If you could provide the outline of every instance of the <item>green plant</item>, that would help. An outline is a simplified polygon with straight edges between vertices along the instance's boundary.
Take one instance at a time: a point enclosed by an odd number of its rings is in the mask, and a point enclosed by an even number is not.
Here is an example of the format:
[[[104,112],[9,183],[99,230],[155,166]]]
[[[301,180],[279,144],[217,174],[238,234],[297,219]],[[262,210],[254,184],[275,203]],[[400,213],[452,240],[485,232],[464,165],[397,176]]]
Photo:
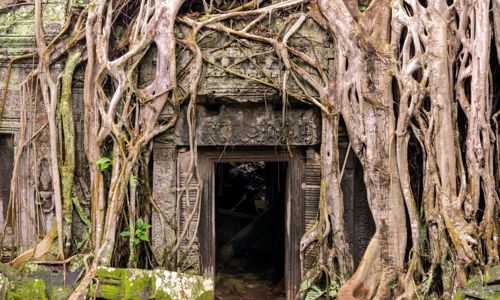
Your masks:
[[[102,157],[95,161],[95,162],[99,167],[101,171],[103,171],[107,169],[111,166],[112,162],[112,160],[110,158],[106,157]]]
[[[148,229],[152,227],[151,226],[150,224],[144,222],[142,218],[136,219],[134,235],[135,237],[134,243],[137,245],[138,244],[142,241],[149,241],[149,234]],[[120,233],[120,236],[125,237],[129,237],[130,235],[130,231],[124,231]]]
[[[137,186],[138,182],[137,177],[136,177],[133,175],[131,175],[129,182],[130,186],[133,187]]]

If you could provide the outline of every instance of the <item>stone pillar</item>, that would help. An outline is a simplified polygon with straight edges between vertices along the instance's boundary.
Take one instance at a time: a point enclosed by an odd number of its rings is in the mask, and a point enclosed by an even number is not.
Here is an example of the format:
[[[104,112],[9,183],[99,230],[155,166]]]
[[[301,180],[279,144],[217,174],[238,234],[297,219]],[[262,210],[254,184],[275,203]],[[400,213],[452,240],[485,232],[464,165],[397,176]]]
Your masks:
[[[170,267],[171,262],[164,262],[166,251],[170,250],[175,242],[176,232],[175,227],[177,223],[176,214],[176,151],[175,146],[169,143],[155,142],[153,149],[153,185],[152,183],[153,196],[156,206],[152,208],[152,243],[153,251],[157,259],[166,267]]]

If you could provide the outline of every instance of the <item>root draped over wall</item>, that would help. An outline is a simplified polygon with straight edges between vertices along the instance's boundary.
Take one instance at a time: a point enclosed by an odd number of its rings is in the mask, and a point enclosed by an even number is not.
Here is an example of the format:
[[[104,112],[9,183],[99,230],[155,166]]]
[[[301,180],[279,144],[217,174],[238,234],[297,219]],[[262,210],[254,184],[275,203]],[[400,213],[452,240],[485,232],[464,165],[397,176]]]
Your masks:
[[[72,242],[71,224],[75,160],[74,129],[72,125],[71,90],[76,66],[84,67],[84,143],[86,157],[89,163],[92,246],[86,273],[72,297],[77,300],[85,295],[98,267],[113,264],[119,231],[126,228],[130,234],[128,265],[135,267],[139,252],[152,253],[147,248],[135,245],[135,221],[154,206],[146,176],[153,138],[175,126],[181,103],[186,103],[191,155],[186,190],[179,192],[188,196],[190,183],[196,184],[196,197],[186,225],[199,219],[201,182],[198,172],[196,130],[196,100],[206,58],[199,45],[206,32],[222,33],[230,37],[228,44],[249,41],[271,47],[284,67],[278,82],[254,78],[220,66],[227,74],[258,82],[279,92],[284,102],[291,98],[315,105],[322,111],[321,188],[318,221],[301,239],[301,255],[315,247],[316,259],[312,267],[304,271],[303,281],[325,287],[334,281],[341,286],[337,296],[342,299],[387,298],[394,295],[402,299],[433,296],[450,297],[472,277],[499,263],[499,148],[497,119],[500,103],[498,80],[499,42],[500,1],[436,0],[432,1],[400,0],[375,0],[361,10],[357,0],[287,0],[279,2],[256,0],[215,1],[161,0],[97,0],[73,13],[59,35],[48,44],[44,38],[41,0],[35,0],[35,16],[38,65],[21,86],[28,88],[30,82],[38,82],[49,122],[51,171],[56,209],[59,257],[64,260],[64,246]],[[352,149],[362,164],[369,204],[377,229],[356,271],[344,230],[343,202],[337,137],[341,118],[345,124]],[[314,54],[302,52],[288,43],[308,19],[314,21],[335,40],[335,64],[333,76],[329,75]],[[155,47],[156,68],[153,80],[140,85],[138,67]],[[179,85],[176,55],[182,50],[190,54],[185,87]],[[264,34],[259,29],[268,20],[278,16],[285,18],[283,29],[277,34]],[[166,253],[169,260],[186,258],[186,252],[176,257],[181,241],[188,236],[186,228],[177,228],[181,236]],[[178,24],[189,28],[189,34],[176,36],[175,28]],[[166,120],[159,117],[166,108],[174,113]],[[104,157],[111,163],[106,170],[98,163]],[[31,93],[24,93],[23,104],[34,100]],[[291,81],[302,90],[300,95],[290,89]],[[410,158],[417,154],[424,158],[416,163]],[[66,64],[63,70],[55,66],[59,62]],[[159,265],[153,257],[148,266]],[[188,250],[195,241],[190,237]],[[231,26],[237,21],[244,26]]]

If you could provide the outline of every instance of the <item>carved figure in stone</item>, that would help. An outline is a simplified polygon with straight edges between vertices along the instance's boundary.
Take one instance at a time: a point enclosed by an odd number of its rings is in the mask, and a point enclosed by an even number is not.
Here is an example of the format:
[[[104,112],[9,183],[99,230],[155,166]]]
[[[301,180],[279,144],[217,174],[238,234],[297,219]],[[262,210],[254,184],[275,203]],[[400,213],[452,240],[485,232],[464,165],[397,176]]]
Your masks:
[[[301,120],[298,125],[297,127],[298,131],[297,134],[297,138],[301,139],[301,137],[306,144],[311,144],[314,142],[315,138],[316,127],[314,123],[313,122]]]
[[[231,133],[231,124],[228,122],[215,120],[217,121],[206,121],[204,129],[201,134],[201,140],[206,144],[222,144],[222,145],[226,144]]]
[[[54,209],[53,194],[52,185],[52,181],[50,169],[50,164],[46,157],[40,160],[37,179],[38,185],[38,189],[40,198],[38,204],[43,212],[47,214],[52,212]]]

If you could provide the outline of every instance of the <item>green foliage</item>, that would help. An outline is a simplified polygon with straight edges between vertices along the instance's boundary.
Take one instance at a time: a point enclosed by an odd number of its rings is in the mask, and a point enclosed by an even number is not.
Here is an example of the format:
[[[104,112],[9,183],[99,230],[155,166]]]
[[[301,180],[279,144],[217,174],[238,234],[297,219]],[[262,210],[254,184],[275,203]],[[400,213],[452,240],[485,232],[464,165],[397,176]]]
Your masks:
[[[325,291],[324,291],[317,286],[315,285],[313,285],[305,292],[304,297],[305,300],[315,300],[321,298],[325,293]]]
[[[362,12],[366,11],[368,7],[370,4],[371,0],[358,0],[359,11],[360,10]]]
[[[336,298],[339,290],[340,286],[337,281],[332,281],[328,287],[324,289],[315,284],[309,280],[304,280],[300,285],[300,293],[301,299],[310,300],[322,299],[328,296],[328,298]]]
[[[151,226],[150,224],[144,222],[142,218],[140,218],[136,220],[135,226],[135,230],[134,234],[135,238],[134,242],[137,246],[141,241],[149,241],[149,234],[148,229],[152,227]],[[124,231],[120,233],[120,236],[125,237],[129,237],[130,235],[130,231]]]
[[[464,299],[463,294],[462,296],[462,292],[459,288],[459,291],[458,289],[455,295],[454,294],[453,300],[460,300]]]
[[[340,288],[340,284],[339,286],[338,282],[333,282],[330,284],[329,291],[329,296],[333,298],[335,298],[337,295]]]
[[[301,299],[310,300],[322,299],[327,296],[330,298],[336,298],[340,285],[335,281],[331,282],[329,286],[325,289],[323,289],[317,285],[312,283],[310,280],[306,280],[301,283],[300,288]]]
[[[492,280],[492,277],[489,272],[486,272],[483,277],[483,281],[486,282],[488,282]]]
[[[106,157],[102,157],[95,161],[95,162],[99,167],[101,171],[103,171],[107,169],[111,166],[112,162],[112,160],[110,158]]]
[[[136,187],[138,183],[137,177],[136,177],[133,175],[131,175],[129,182],[130,186],[132,187]]]

